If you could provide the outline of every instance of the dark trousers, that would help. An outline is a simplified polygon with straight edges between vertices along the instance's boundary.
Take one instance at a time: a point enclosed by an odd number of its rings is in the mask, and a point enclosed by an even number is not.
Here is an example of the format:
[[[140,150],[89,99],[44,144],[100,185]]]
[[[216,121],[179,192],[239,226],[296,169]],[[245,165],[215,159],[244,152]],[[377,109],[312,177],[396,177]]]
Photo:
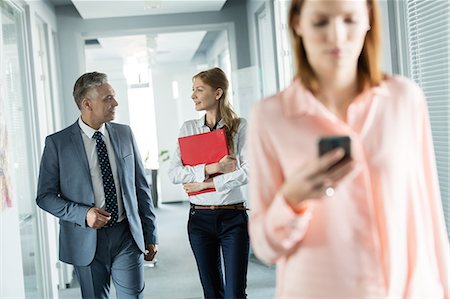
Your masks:
[[[248,218],[246,211],[234,210],[197,210],[191,207],[188,223],[188,232],[190,244],[195,257],[205,298],[246,298],[247,271],[249,251]],[[225,276],[223,277],[221,258],[223,259]]]

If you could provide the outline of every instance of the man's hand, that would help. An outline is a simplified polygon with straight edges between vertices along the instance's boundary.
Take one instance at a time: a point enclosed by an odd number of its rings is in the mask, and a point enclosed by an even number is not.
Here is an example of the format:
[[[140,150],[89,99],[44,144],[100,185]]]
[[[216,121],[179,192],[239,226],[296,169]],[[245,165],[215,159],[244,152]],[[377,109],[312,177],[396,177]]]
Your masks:
[[[147,244],[145,245],[146,249],[146,252],[144,256],[145,261],[152,261],[155,257],[155,256],[158,251],[158,245],[156,244]]]
[[[88,226],[95,229],[99,229],[105,226],[110,219],[111,219],[111,215],[106,210],[99,208],[93,207],[88,210],[86,217],[86,222]]]

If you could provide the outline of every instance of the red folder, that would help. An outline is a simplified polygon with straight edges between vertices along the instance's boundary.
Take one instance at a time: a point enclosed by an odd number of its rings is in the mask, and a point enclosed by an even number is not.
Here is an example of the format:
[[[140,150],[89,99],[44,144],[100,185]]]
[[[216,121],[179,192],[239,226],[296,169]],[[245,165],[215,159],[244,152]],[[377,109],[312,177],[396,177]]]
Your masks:
[[[225,134],[224,129],[220,129],[209,132],[178,138],[179,145],[182,163],[185,166],[194,166],[200,164],[210,164],[218,162],[225,156],[229,154],[228,147]],[[210,188],[195,192],[188,193],[188,196],[191,196],[208,192],[216,192],[215,188]]]

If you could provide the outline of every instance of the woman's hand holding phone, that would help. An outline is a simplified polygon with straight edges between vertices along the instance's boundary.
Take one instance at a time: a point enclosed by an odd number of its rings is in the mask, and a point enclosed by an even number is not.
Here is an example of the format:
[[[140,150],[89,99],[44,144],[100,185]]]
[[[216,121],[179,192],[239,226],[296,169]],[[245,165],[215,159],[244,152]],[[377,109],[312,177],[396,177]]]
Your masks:
[[[347,153],[344,149],[339,147],[332,150],[300,167],[293,175],[286,179],[281,189],[282,193],[289,204],[294,207],[306,199],[319,198],[323,197],[327,188],[335,188],[339,181],[351,172],[354,166],[354,162],[350,159],[342,160]]]

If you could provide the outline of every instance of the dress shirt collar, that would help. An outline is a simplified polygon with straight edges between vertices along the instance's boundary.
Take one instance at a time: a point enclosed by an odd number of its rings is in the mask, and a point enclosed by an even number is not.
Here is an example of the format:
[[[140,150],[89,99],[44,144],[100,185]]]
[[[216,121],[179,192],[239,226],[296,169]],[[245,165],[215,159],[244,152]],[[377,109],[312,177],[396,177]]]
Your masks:
[[[206,122],[206,113],[205,115],[198,119],[196,123],[197,123],[197,127],[200,128],[207,127]],[[215,129],[219,129],[223,127],[225,124],[223,120],[224,119],[220,119],[216,126],[215,125]]]
[[[326,115],[331,113],[309,90],[304,87],[299,79],[295,79],[288,88],[281,92],[281,97],[283,109],[286,116],[291,117],[298,117],[304,115]],[[358,97],[359,98],[365,98],[369,95],[389,96],[388,88],[384,80],[379,86],[373,87],[368,90]],[[360,100],[356,99],[352,104]]]
[[[106,129],[105,124],[102,124],[100,128],[97,130],[96,130],[92,128],[82,121],[81,116],[80,116],[78,120],[78,123],[82,131],[91,139],[92,139],[93,135],[96,131],[99,131],[104,137]]]

